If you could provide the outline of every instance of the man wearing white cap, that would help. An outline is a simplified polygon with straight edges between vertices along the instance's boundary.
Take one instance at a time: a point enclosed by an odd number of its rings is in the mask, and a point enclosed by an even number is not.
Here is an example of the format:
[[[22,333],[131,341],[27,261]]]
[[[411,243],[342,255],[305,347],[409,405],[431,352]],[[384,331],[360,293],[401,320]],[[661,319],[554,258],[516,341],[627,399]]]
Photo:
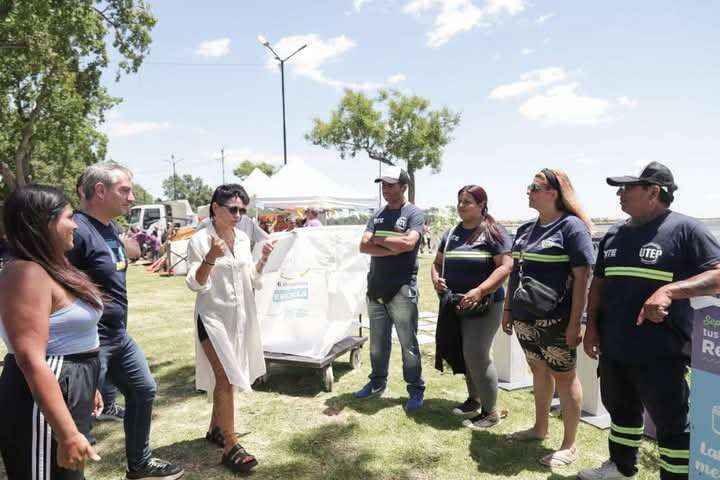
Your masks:
[[[403,375],[409,396],[405,407],[408,412],[422,408],[425,385],[422,376],[421,358],[417,339],[418,319],[418,293],[416,282],[418,266],[417,257],[424,224],[424,213],[404,198],[410,180],[407,172],[396,166],[390,166],[376,182],[382,182],[382,194],[388,203],[371,217],[360,245],[360,251],[372,256],[368,280],[367,304],[370,323],[371,372],[369,376],[370,380],[362,389],[355,393],[356,398],[365,399],[381,396],[386,388],[391,347],[391,332],[394,324],[402,351]]]

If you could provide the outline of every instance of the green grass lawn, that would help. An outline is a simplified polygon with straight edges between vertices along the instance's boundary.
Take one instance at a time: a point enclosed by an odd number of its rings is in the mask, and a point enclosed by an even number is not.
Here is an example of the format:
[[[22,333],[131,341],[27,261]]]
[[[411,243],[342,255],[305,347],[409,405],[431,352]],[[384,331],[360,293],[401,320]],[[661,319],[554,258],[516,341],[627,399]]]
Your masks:
[[[354,399],[352,393],[366,382],[369,369],[368,348],[363,349],[363,366],[352,371],[346,355],[334,364],[336,381],[333,393],[323,392],[318,371],[294,368],[272,369],[272,376],[262,390],[237,396],[236,424],[244,445],[260,460],[253,479],[360,479],[367,480],[486,479],[505,478],[538,479],[574,478],[579,469],[597,465],[607,457],[607,433],[581,423],[578,441],[581,459],[573,466],[551,470],[539,464],[536,459],[560,444],[562,427],[560,419],[551,419],[551,437],[542,443],[512,443],[505,435],[533,423],[533,404],[530,390],[499,393],[499,406],[509,410],[508,419],[490,431],[474,432],[462,427],[449,410],[467,397],[463,378],[433,369],[434,345],[422,346],[424,373],[427,384],[425,408],[410,417],[402,410],[406,396],[398,344],[394,344],[390,374],[389,397],[365,402]],[[135,264],[129,270],[130,332],[145,352],[158,385],[152,428],[154,455],[184,464],[187,479],[227,479],[235,477],[219,465],[221,451],[203,441],[212,405],[194,389],[193,294],[186,288],[182,277],[166,278],[146,273],[143,267]],[[94,429],[102,461],[88,466],[86,476],[91,479],[118,479],[124,476],[124,437],[121,423],[100,423]],[[423,258],[420,278],[421,310],[436,311],[436,300],[429,278],[430,258]],[[644,442],[639,479],[656,478],[654,444]],[[6,477],[0,465],[0,479]]]

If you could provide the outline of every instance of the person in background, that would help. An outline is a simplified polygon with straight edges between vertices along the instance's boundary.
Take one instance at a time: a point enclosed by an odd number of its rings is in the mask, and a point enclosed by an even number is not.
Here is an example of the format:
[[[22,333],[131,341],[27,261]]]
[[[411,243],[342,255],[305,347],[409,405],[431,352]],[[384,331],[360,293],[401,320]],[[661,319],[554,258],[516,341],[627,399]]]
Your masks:
[[[441,296],[436,336],[437,353],[435,367],[442,371],[444,359],[448,362],[455,373],[464,373],[468,392],[467,400],[452,410],[455,415],[472,417],[463,421],[463,425],[473,429],[491,428],[501,422],[501,415],[496,408],[498,381],[497,372],[490,356],[491,345],[499,327],[503,311],[504,290],[503,285],[512,268],[511,243],[508,233],[488,212],[488,199],[486,191],[481,186],[469,185],[458,190],[457,209],[461,222],[447,230],[443,235],[431,269],[431,276],[435,289]],[[483,301],[487,302],[487,310],[474,314],[457,315],[458,310],[474,310]],[[454,300],[453,294],[463,295],[460,300]]]
[[[323,225],[319,218],[319,213],[317,209],[313,207],[306,209],[306,220],[304,226],[307,227],[319,227]]]
[[[690,357],[693,316],[688,298],[720,293],[720,244],[702,222],[670,210],[677,187],[669,167],[654,161],[645,167],[639,176],[608,177],[606,183],[617,188],[621,209],[631,217],[611,227],[600,242],[597,261],[589,295],[588,320],[584,342],[585,352],[592,358],[598,358],[602,401],[610,414],[609,459],[598,467],[582,470],[577,477],[583,480],[632,479],[637,472],[638,451],[643,433],[643,410],[647,411],[655,424],[660,457],[660,478],[664,480],[687,479],[689,472],[689,390],[686,378]]]
[[[76,212],[73,218],[78,226],[74,233],[74,245],[69,255],[71,263],[84,272],[99,286],[105,300],[103,313],[98,326],[100,341],[100,385],[104,384],[108,378],[123,394],[127,403],[123,420],[127,463],[126,480],[156,479],[175,480],[184,476],[184,470],[179,466],[152,456],[150,445],[150,429],[152,418],[152,410],[157,388],[143,352],[127,331],[128,303],[126,283],[126,274],[129,262],[125,249],[112,222],[114,218],[126,214],[134,201],[132,189],[132,172],[114,161],[106,161],[89,166],[83,174],[82,187],[84,198],[84,210]]]
[[[392,341],[391,332],[394,325],[402,351],[403,376],[407,385],[408,397],[405,408],[408,413],[418,410],[423,406],[425,385],[422,375],[421,357],[417,338],[418,322],[418,291],[417,287],[418,253],[424,221],[423,211],[405,200],[405,195],[410,179],[407,173],[399,167],[392,166],[385,169],[385,174],[374,181],[382,183],[382,195],[388,203],[369,219],[359,247],[360,252],[372,256],[368,277],[367,306],[370,325],[370,350],[371,366],[370,381],[354,395],[359,399],[369,399],[383,395],[386,389]]]
[[[196,327],[196,387],[211,394],[213,402],[212,414],[206,440],[223,448],[222,463],[232,472],[249,473],[258,463],[255,457],[247,452],[238,442],[234,424],[234,407],[233,386],[241,391],[250,390],[254,381],[266,372],[259,325],[255,308],[254,290],[262,287],[261,279],[263,268],[273,248],[273,243],[267,242],[263,245],[262,254],[258,262],[253,263],[249,237],[237,227],[239,217],[245,214],[249,198],[242,186],[235,184],[217,186],[212,198],[210,208],[211,223],[191,237],[188,246],[188,272],[185,280],[188,287],[197,294],[194,316]]]
[[[579,457],[575,441],[581,413],[582,389],[576,374],[577,348],[581,341],[581,322],[586,303],[588,281],[594,259],[591,233],[592,223],[579,204],[570,180],[563,171],[546,168],[535,175],[527,190],[530,207],[538,211],[538,218],[519,227],[512,250],[514,261],[502,322],[503,330],[509,335],[515,330],[533,374],[533,388],[535,404],[535,423],[531,428],[512,433],[511,440],[541,440],[547,437],[549,426],[548,414],[554,391],[558,392],[565,434],[559,449],[538,460],[546,466],[560,466],[572,464]],[[533,291],[533,284],[536,290],[553,292],[552,306],[544,306],[550,311],[538,311],[538,305],[523,302],[519,293]]]
[[[86,459],[101,460],[86,438],[90,431],[91,415],[103,409],[101,395],[96,389],[100,365],[98,355],[99,340],[97,326],[102,310],[101,293],[88,277],[70,264],[64,254],[73,247],[73,231],[76,227],[69,200],[62,191],[50,186],[32,185],[14,190],[7,199],[3,219],[8,238],[8,245],[14,259],[0,275],[0,334],[8,350],[0,379],[0,451],[9,479],[84,479],[83,470]]]

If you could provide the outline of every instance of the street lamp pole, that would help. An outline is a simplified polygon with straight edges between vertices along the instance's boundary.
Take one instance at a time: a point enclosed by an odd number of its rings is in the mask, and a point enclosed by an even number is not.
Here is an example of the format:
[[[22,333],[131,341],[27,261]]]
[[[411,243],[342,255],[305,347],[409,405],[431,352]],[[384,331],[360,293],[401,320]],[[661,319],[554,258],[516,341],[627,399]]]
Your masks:
[[[282,107],[283,138],[284,165],[287,165],[287,152],[286,129],[286,117],[285,98],[284,75],[284,66],[285,62],[302,50],[308,46],[304,44],[287,57],[281,58],[274,50],[268,41],[262,35],[258,35],[258,40],[261,44],[270,50],[279,64],[281,75],[281,85]]]

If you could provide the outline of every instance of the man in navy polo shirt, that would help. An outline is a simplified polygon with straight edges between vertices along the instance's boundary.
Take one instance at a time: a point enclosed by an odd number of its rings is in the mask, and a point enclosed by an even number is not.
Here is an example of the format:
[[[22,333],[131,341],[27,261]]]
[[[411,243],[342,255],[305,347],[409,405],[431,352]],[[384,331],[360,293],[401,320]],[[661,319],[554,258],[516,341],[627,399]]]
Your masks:
[[[408,174],[399,167],[392,166],[385,169],[385,174],[374,182],[382,182],[382,194],[388,203],[370,218],[360,244],[360,251],[372,256],[368,280],[367,305],[370,324],[371,372],[369,376],[370,381],[354,395],[361,400],[382,395],[386,388],[391,347],[391,332],[394,324],[402,351],[403,373],[409,396],[406,406],[407,412],[422,408],[425,385],[422,376],[421,358],[417,338],[418,321],[417,256],[424,223],[424,214],[420,209],[405,200],[405,193],[410,180]]]
[[[606,183],[617,188],[622,210],[630,215],[629,219],[612,227],[600,243],[588,304],[588,320],[583,347],[590,357],[598,358],[602,401],[612,417],[609,444],[610,459],[597,468],[582,470],[577,477],[584,480],[600,480],[633,478],[637,471],[637,456],[643,432],[643,409],[647,410],[656,425],[660,457],[660,476],[663,480],[688,478],[689,443],[688,386],[685,377],[689,360],[692,319],[689,297],[720,293],[720,244],[700,221],[669,210],[677,187],[670,169],[660,163],[651,162],[639,176],[609,177]]]
[[[126,474],[126,480],[152,479],[159,480],[177,480],[185,474],[181,467],[151,456],[149,441],[152,407],[156,392],[156,386],[144,354],[127,332],[127,320],[128,306],[126,285],[127,255],[112,220],[126,213],[134,202],[131,171],[115,162],[105,161],[88,167],[83,174],[81,184],[84,195],[83,211],[78,211],[73,218],[78,226],[74,233],[74,247],[69,256],[71,262],[91,277],[103,292],[103,314],[98,325],[100,341],[100,385],[107,379],[123,393],[126,403],[124,419],[125,445],[128,468]]]

